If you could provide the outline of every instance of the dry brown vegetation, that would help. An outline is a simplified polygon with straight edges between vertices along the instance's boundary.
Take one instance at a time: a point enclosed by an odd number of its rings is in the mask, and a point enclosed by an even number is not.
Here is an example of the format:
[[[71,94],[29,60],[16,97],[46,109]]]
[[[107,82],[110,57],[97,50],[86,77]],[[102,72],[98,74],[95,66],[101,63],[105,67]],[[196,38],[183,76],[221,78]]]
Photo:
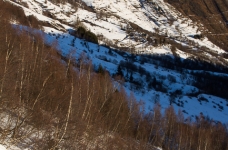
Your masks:
[[[40,28],[39,25],[40,24],[42,23],[38,21],[36,17],[32,16],[26,17],[23,10],[20,8],[7,2],[5,2],[1,0],[0,3],[1,8],[0,11],[0,16],[2,21],[3,19],[7,21],[17,22],[18,23],[22,25],[29,26],[33,28]]]
[[[203,35],[205,35],[215,44],[227,51],[228,41],[227,43],[228,31],[227,21],[228,17],[228,4],[226,0],[167,0],[165,1],[171,4],[178,10],[183,14],[189,17],[194,21],[203,24],[203,26],[210,32],[204,32]]]
[[[86,146],[85,142],[89,142],[87,139],[82,143],[83,134],[88,134],[88,138],[94,138],[100,135],[111,132],[118,133],[123,136],[128,135],[134,128],[134,124],[132,118],[136,115],[138,111],[136,103],[133,99],[128,101],[125,93],[123,90],[115,88],[108,73],[98,74],[94,73],[90,64],[84,63],[83,56],[77,64],[69,58],[62,64],[59,53],[54,48],[45,46],[40,35],[33,35],[36,37],[31,37],[22,31],[15,34],[13,29],[7,24],[1,22],[1,53],[0,57],[2,73],[0,73],[1,83],[0,93],[1,101],[1,109],[6,110],[8,115],[15,121],[3,131],[9,136],[16,141],[27,135],[21,133],[24,128],[32,127],[31,133],[42,132],[46,133],[40,137],[35,140],[48,140],[41,145],[49,147],[46,149],[57,147],[63,141],[75,143],[71,145],[73,149],[83,143]],[[130,101],[132,110],[127,109]],[[42,146],[38,143],[34,143],[35,147]],[[78,66],[77,70],[72,66]],[[48,143],[52,140],[52,144]]]

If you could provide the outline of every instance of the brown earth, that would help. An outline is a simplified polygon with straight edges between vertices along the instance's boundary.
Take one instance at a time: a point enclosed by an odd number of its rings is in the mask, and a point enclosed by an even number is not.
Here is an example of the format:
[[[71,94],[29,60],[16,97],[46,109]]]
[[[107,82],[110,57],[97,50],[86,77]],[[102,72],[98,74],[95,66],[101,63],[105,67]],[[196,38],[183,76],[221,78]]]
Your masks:
[[[225,0],[164,0],[173,6],[184,15],[190,17],[192,20],[203,24],[206,29],[208,29],[208,31],[204,30],[203,34],[207,36],[212,42],[227,51],[228,51],[228,41],[227,43],[228,37],[228,2]]]

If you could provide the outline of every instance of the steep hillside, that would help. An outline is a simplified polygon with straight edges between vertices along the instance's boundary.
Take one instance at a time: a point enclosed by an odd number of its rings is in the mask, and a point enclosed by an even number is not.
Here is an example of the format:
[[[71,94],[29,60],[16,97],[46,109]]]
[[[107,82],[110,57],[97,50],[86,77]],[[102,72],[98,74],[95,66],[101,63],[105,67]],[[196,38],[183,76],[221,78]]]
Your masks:
[[[164,110],[170,105],[173,105],[177,112],[179,108],[185,113],[185,117],[191,117],[193,119],[201,113],[209,118],[219,121],[226,122],[228,108],[227,103],[228,96],[225,91],[228,89],[227,84],[221,84],[227,82],[227,52],[211,42],[204,33],[207,29],[201,24],[177,11],[175,8],[161,0],[157,1],[100,1],[96,0],[84,1],[66,1],[60,2],[39,0],[35,1],[25,0],[16,2],[9,1],[14,5],[22,8],[27,16],[33,19],[25,24],[23,28],[32,34],[37,32],[41,32],[49,45],[56,45],[59,50],[66,56],[73,52],[74,57],[79,58],[82,52],[92,61],[97,70],[100,64],[104,68],[113,76],[118,75],[122,75],[125,80],[125,87],[128,92],[133,91],[138,100],[144,100],[146,113],[150,111],[154,104],[159,102]],[[42,30],[32,30],[25,26],[35,27]],[[18,24],[16,20],[14,23]],[[91,43],[87,41],[96,42]]]
[[[45,45],[41,34],[37,34],[29,35],[20,28],[15,27],[4,21],[0,20],[0,41],[1,45],[0,50],[0,68],[2,71],[0,73],[1,82],[0,87],[0,143],[6,145],[8,149],[38,149],[53,150],[58,148],[65,149],[111,149],[114,147],[121,149],[127,148],[131,146],[140,148],[146,142],[142,140],[140,145],[137,143],[134,133],[139,132],[134,129],[140,113],[138,104],[133,97],[128,97],[120,84],[114,84],[107,72],[103,71],[99,73],[94,72],[91,65],[83,55],[78,62],[69,55],[68,57],[62,57],[55,48],[54,45],[52,47]],[[130,144],[127,142],[122,143],[120,137],[124,138],[127,137]],[[20,10],[0,2],[4,6],[9,6],[16,11]],[[128,109],[128,103],[131,103],[132,110]],[[152,146],[149,143],[148,147]]]
[[[178,1],[169,1],[170,5],[162,0],[153,1],[121,0],[112,1],[88,0],[79,1],[35,0],[23,0],[9,1],[0,1],[0,34],[0,64],[1,69],[0,76],[0,143],[11,149],[68,149],[166,149],[174,150],[179,149],[196,149],[227,150],[227,128],[228,106],[228,80],[227,53],[223,47],[213,41],[206,26],[193,18],[184,14],[180,8],[176,9]],[[216,1],[218,9],[224,10],[220,3]],[[205,11],[201,7],[198,11]]]
[[[211,41],[220,47],[227,51],[227,40],[228,30],[227,26],[228,18],[228,2],[225,0],[187,0],[183,1],[171,0],[165,0],[172,5],[184,15],[187,16],[193,20],[194,21],[203,24],[204,28],[208,29],[203,33],[203,34],[208,37]]]

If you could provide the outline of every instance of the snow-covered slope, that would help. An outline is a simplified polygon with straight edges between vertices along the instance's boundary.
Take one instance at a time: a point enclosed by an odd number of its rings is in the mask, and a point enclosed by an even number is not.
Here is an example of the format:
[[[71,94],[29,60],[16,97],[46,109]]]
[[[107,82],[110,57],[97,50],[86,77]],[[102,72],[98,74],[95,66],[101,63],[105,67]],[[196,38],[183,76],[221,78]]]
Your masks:
[[[4,146],[0,145],[0,150],[6,150],[6,148]]]
[[[190,117],[194,118],[200,114],[221,122],[227,122],[228,118],[228,103],[226,99],[208,93],[206,94],[194,85],[195,77],[188,72],[194,71],[199,72],[198,70],[193,70],[184,68],[182,72],[177,70],[161,66],[154,56],[168,57],[174,61],[174,55],[180,57],[182,61],[191,57],[203,57],[205,61],[226,65],[228,60],[220,56],[228,53],[226,52],[209,41],[207,37],[199,38],[194,38],[195,35],[200,35],[203,29],[202,25],[195,23],[188,18],[184,17],[172,7],[162,0],[153,1],[149,3],[137,0],[83,0],[93,11],[84,8],[83,4],[78,2],[78,9],[69,3],[59,4],[55,4],[50,1],[42,0],[23,0],[17,3],[11,2],[23,8],[26,15],[33,15],[41,21],[50,23],[50,27],[44,26],[42,30],[28,30],[28,27],[20,27],[34,33],[42,33],[47,44],[59,43],[57,47],[65,55],[74,52],[74,56],[77,58],[83,53],[91,60],[97,68],[100,64],[113,75],[118,71],[120,64],[129,63],[137,69],[133,70],[122,66],[122,71],[126,81],[125,88],[130,95],[132,91],[138,100],[143,100],[147,112],[152,110],[154,104],[159,102],[163,109],[172,104],[177,112],[180,108],[184,113],[186,118]],[[69,33],[77,24],[85,26],[89,30],[102,38],[99,41],[100,44],[106,44],[112,48],[88,42],[82,39],[77,38]],[[187,50],[180,49],[172,50],[173,43],[178,44],[186,48]],[[124,52],[113,49],[114,44],[119,48],[127,48],[128,52]],[[47,12],[51,14],[52,18],[46,16]],[[212,72],[211,74],[219,76],[221,74]],[[130,54],[129,52],[136,53],[141,53],[138,55]],[[155,86],[153,84],[153,79],[156,79]],[[166,42],[157,42],[162,40],[166,39]],[[148,55],[140,55],[142,54],[150,54]],[[152,87],[149,86],[151,82]]]
[[[54,26],[60,26],[65,24],[74,25],[79,21],[91,31],[98,35],[101,35],[121,47],[134,47],[137,52],[146,53],[154,53],[156,48],[153,44],[149,44],[147,38],[151,36],[142,31],[135,31],[138,29],[132,29],[131,24],[135,24],[144,30],[150,33],[156,33],[174,38],[181,43],[187,45],[193,44],[194,45],[204,46],[217,53],[227,53],[210,42],[206,37],[201,40],[192,38],[193,35],[196,35],[201,33],[200,29],[202,25],[193,22],[188,18],[183,17],[182,15],[169,5],[160,0],[149,3],[141,2],[137,0],[131,1],[126,1],[118,0],[114,1],[104,0],[85,0],[86,3],[95,10],[91,12],[83,7],[76,8],[68,3],[55,5],[49,1],[41,0],[31,1],[33,0],[22,0],[22,2],[26,3],[29,9],[24,8],[26,15],[34,15],[40,20],[50,22]],[[42,16],[47,11],[52,14],[54,19]],[[140,37],[141,34],[146,34],[145,37]],[[56,20],[62,20],[61,24]],[[134,36],[128,32],[134,32]],[[160,53],[160,50],[155,52]],[[137,41],[134,39],[139,38]]]

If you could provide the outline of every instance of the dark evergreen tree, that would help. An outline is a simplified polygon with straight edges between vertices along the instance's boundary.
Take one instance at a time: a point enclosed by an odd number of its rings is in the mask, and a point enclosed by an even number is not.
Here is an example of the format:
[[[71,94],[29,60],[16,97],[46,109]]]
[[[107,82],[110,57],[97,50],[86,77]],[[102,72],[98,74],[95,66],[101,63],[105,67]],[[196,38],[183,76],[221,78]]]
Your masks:
[[[118,65],[117,72],[116,74],[122,76],[123,76],[123,73],[120,65]]]
[[[133,80],[132,72],[131,71],[130,78],[130,82],[134,81]]]
[[[152,85],[155,89],[156,87],[157,81],[155,77],[154,76],[152,83]]]
[[[97,72],[103,75],[104,73],[105,75],[105,70],[101,65],[101,63],[98,68]]]

